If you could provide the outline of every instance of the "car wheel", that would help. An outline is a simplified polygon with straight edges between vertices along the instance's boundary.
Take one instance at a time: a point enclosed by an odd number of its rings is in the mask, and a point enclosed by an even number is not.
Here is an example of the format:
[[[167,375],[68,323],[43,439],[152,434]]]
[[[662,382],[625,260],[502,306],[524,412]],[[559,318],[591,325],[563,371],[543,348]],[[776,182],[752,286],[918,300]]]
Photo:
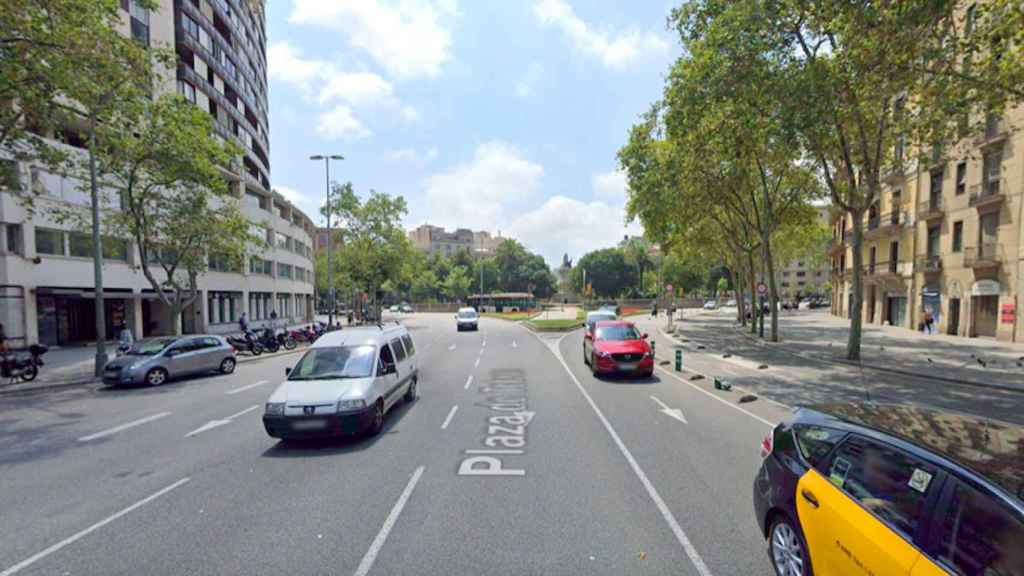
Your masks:
[[[645,372],[640,375],[644,378],[652,378],[654,373],[653,369],[650,370]]]
[[[262,345],[258,344],[259,343],[254,343],[251,348],[251,352],[253,356],[258,356],[262,354],[263,350]]]
[[[590,361],[584,347],[583,354],[583,360],[585,364],[589,366],[590,365]]]
[[[597,376],[598,373],[597,368],[597,364],[594,357],[593,352],[590,356],[589,361],[589,366],[591,371],[594,376]]]
[[[33,380],[37,377],[38,373],[38,367],[33,364],[26,367],[20,378],[24,382],[29,382]]]
[[[236,361],[233,357],[229,357],[222,360],[219,370],[222,374],[229,374],[233,373],[236,367]]]
[[[412,377],[409,387],[405,395],[404,394],[404,399],[407,403],[411,403],[415,401],[417,397],[417,377]]]
[[[150,386],[155,387],[162,385],[168,380],[168,374],[166,370],[162,368],[154,368],[145,374],[145,383]]]
[[[770,556],[777,575],[782,576],[808,576],[812,574],[810,563],[803,537],[799,530],[787,516],[779,514],[773,521],[769,533]]]
[[[297,343],[295,339],[291,337],[287,337],[284,341],[283,347],[287,350],[292,350],[297,347]]]
[[[384,422],[384,405],[383,400],[379,400],[375,403],[373,417],[368,432],[368,436],[376,436],[382,431]]]

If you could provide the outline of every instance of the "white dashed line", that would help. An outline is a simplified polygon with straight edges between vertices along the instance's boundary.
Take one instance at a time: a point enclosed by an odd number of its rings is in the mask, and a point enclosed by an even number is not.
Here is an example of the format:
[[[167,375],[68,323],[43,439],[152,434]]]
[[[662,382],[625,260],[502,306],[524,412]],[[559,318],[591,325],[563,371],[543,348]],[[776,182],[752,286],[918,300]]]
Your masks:
[[[416,470],[386,519],[381,529],[377,535],[355,571],[354,576],[366,576],[370,571],[376,558],[409,498],[424,470],[424,466],[420,465]]]
[[[267,384],[270,381],[264,380],[255,383],[239,387],[225,392],[226,395],[231,395],[235,394],[254,388]]]
[[[185,477],[147,497],[90,526],[1,572],[0,576],[10,576],[71,544],[110,523],[190,481],[190,477]]]
[[[513,340],[512,345],[513,348],[517,348],[518,347],[517,342],[518,341]]]
[[[464,389],[469,389],[473,381],[473,375],[469,375],[466,382],[464,386]]]
[[[133,421],[126,423],[104,431],[78,438],[78,442],[86,442],[114,434],[121,431],[154,421],[167,416],[172,412],[161,412]]]
[[[449,351],[454,351],[456,348],[456,344],[451,344],[448,348]]]
[[[480,362],[480,357],[478,357],[475,362],[474,365],[474,367],[478,367]]]
[[[447,429],[454,416],[458,409],[458,405],[454,405],[449,412],[446,417],[441,427],[442,430]]]

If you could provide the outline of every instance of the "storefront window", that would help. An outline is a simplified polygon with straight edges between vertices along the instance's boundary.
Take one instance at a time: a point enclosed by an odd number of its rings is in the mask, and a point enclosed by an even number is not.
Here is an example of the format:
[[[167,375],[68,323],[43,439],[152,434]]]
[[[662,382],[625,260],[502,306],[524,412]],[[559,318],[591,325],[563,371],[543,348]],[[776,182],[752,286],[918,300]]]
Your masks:
[[[102,243],[103,259],[126,262],[128,253],[128,244],[125,240],[117,238],[103,238]]]

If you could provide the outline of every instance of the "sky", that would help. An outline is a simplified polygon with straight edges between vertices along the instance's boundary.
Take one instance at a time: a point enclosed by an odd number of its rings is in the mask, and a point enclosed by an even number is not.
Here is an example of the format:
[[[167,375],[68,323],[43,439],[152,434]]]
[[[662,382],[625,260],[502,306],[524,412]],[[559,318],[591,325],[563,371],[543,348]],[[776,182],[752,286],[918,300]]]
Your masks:
[[[425,223],[451,228],[464,227],[515,238],[556,266],[566,252],[574,260],[588,251],[617,244],[625,234],[642,234],[640,224],[625,222],[626,181],[614,157],[627,138],[628,129],[659,95],[669,66],[680,53],[679,42],[665,26],[672,1],[564,0],[273,0],[267,3],[272,185],[317,220],[325,192],[324,163],[307,159],[313,154],[342,154],[346,160],[331,162],[331,181],[350,181],[362,196],[373,190],[405,197],[409,208],[404,224],[409,229]]]

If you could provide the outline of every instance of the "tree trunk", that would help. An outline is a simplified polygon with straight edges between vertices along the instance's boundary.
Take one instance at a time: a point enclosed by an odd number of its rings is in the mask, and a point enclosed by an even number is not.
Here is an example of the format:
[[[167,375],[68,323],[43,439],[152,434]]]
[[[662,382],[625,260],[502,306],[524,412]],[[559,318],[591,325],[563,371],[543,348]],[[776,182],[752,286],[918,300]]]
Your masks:
[[[741,259],[737,256],[736,264],[731,271],[733,278],[733,292],[736,297],[737,307],[737,322],[746,327],[746,322],[745,308],[743,298],[743,277]]]
[[[846,354],[849,361],[860,361],[860,354],[862,330],[863,287],[862,278],[863,269],[862,242],[863,210],[859,209],[851,212],[852,220],[851,240],[852,256],[851,266],[852,292],[849,303],[850,325]]]
[[[760,311],[757,304],[756,291],[756,286],[757,282],[756,275],[756,271],[754,263],[753,250],[747,253],[749,269],[749,289],[751,300],[751,322],[750,331],[752,335],[757,333],[757,321]]]
[[[778,342],[778,297],[774,273],[774,264],[770,244],[770,235],[762,235],[762,255],[766,272],[767,279],[769,290],[769,306],[771,321],[770,341],[774,342]]]

